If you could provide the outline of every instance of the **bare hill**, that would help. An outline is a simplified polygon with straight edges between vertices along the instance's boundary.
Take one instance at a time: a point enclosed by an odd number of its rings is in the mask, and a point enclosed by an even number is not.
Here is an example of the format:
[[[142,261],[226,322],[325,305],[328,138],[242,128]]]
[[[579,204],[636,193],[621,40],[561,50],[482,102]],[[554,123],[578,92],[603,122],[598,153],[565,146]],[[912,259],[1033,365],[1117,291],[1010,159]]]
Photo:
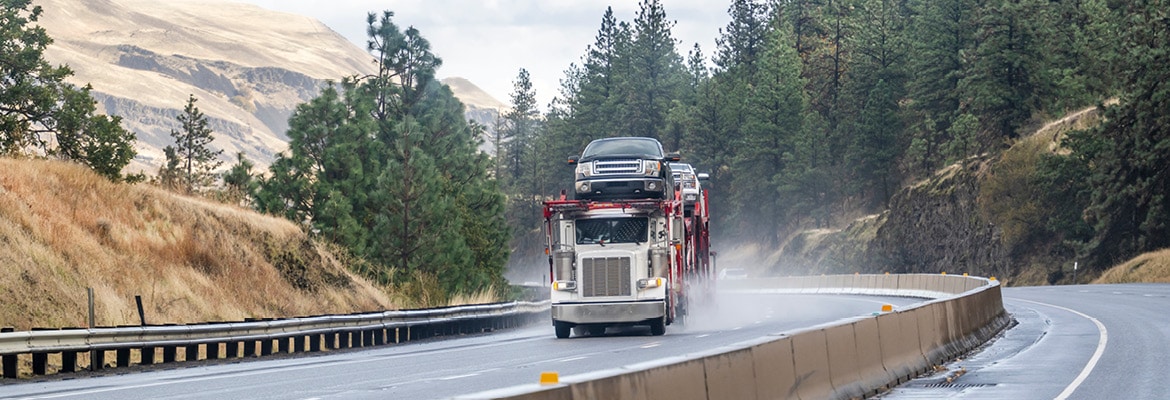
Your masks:
[[[134,295],[142,295],[148,324],[180,323],[380,310],[394,308],[386,293],[347,271],[327,249],[310,239],[297,226],[288,221],[197,198],[181,196],[146,185],[114,184],[79,165],[60,162],[0,158],[0,233],[0,297],[0,324],[25,330],[34,327],[86,326],[86,287],[95,290],[97,322],[101,325],[139,324]]]
[[[45,10],[39,22],[56,42],[45,51],[49,62],[68,65],[76,72],[71,82],[81,85],[89,83],[102,111],[123,117],[124,125],[139,136],[139,156],[130,168],[154,172],[164,159],[161,149],[172,142],[168,132],[179,127],[174,117],[180,113],[189,93],[199,98],[198,107],[208,116],[216,137],[213,146],[224,150],[223,160],[234,161],[235,152],[243,152],[263,167],[287,147],[287,120],[296,105],[314,98],[326,80],[375,73],[372,56],[317,20],[303,16],[267,10],[256,6],[220,0],[33,0]],[[473,111],[496,108],[498,103],[468,82],[454,91]]]

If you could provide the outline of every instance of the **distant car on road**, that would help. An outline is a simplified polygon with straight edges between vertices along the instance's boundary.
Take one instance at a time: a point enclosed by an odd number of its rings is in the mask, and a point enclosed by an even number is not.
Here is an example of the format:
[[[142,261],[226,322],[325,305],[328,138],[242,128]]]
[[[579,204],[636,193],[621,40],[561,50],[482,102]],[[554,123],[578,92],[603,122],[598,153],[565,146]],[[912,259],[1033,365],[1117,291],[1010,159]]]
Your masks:
[[[748,278],[748,273],[746,269],[740,268],[724,268],[719,272],[718,277],[719,280],[740,280]]]

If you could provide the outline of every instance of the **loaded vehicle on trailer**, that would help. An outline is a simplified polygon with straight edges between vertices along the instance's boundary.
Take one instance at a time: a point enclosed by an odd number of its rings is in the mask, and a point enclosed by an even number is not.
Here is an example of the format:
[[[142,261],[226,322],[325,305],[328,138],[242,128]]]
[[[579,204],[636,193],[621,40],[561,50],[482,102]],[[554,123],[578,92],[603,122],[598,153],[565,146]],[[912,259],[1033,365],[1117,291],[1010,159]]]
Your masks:
[[[656,168],[665,174],[663,179],[665,198],[636,198],[647,192],[618,194],[601,189],[576,192],[579,199],[548,201],[544,203],[545,228],[551,280],[552,321],[557,338],[568,338],[574,331],[598,336],[611,326],[649,326],[651,335],[664,335],[666,325],[681,321],[692,302],[705,300],[713,290],[713,272],[709,261],[708,228],[709,218],[705,191],[688,208],[680,192],[674,192],[667,164],[670,158],[652,159],[660,164],[652,167],[646,158],[637,161],[647,168]],[[578,162],[578,179],[582,178],[581,168]],[[594,200],[595,195],[607,200]]]

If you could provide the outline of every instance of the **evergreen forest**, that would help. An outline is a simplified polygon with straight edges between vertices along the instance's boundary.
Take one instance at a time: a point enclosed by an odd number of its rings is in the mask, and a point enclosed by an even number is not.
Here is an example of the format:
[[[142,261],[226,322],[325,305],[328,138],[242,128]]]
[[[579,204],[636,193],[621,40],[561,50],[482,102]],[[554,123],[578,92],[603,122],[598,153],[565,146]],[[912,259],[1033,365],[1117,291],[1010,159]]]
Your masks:
[[[660,0],[642,0],[633,21],[619,21],[611,8],[604,11],[593,44],[565,72],[560,89],[544,114],[540,112],[526,70],[516,76],[511,111],[501,118],[490,141],[498,154],[493,171],[508,197],[507,218],[515,233],[517,251],[539,249],[539,202],[571,187],[571,170],[564,165],[565,157],[578,153],[592,139],[617,136],[652,136],[712,178],[707,183],[718,235],[724,242],[747,241],[776,245],[800,229],[841,228],[860,216],[883,211],[898,190],[930,176],[940,168],[975,157],[995,159],[1046,122],[1086,108],[1101,107],[1103,123],[1052,140],[1058,149],[1041,155],[1020,179],[1028,190],[1005,194],[1028,207],[1000,207],[993,220],[1028,222],[1003,240],[1013,252],[1044,251],[1102,269],[1140,253],[1170,246],[1170,52],[1170,4],[1164,0],[732,0],[727,8],[731,21],[720,31],[715,50],[682,43],[672,37],[674,23]]]

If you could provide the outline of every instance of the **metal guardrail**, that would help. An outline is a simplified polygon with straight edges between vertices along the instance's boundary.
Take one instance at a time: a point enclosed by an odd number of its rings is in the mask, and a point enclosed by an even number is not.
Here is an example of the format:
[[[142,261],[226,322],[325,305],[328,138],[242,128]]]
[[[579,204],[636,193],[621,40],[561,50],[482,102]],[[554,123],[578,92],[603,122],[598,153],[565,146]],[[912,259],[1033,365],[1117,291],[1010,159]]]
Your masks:
[[[138,352],[138,365],[155,364],[157,351],[162,351],[162,362],[176,362],[179,349],[184,349],[184,360],[211,359],[226,358],[248,357],[274,354],[374,346],[445,335],[474,333],[523,325],[543,319],[549,309],[549,301],[519,302],[427,309],[237,322],[181,325],[104,327],[90,329],[78,328],[54,330],[38,330],[0,333],[0,371],[5,379],[19,377],[21,357],[31,357],[32,375],[44,375],[48,372],[48,355],[61,353],[60,373],[77,371],[79,354],[88,352],[90,369],[105,368],[105,351],[114,351],[116,360],[112,366],[123,367],[132,365],[131,350]]]

